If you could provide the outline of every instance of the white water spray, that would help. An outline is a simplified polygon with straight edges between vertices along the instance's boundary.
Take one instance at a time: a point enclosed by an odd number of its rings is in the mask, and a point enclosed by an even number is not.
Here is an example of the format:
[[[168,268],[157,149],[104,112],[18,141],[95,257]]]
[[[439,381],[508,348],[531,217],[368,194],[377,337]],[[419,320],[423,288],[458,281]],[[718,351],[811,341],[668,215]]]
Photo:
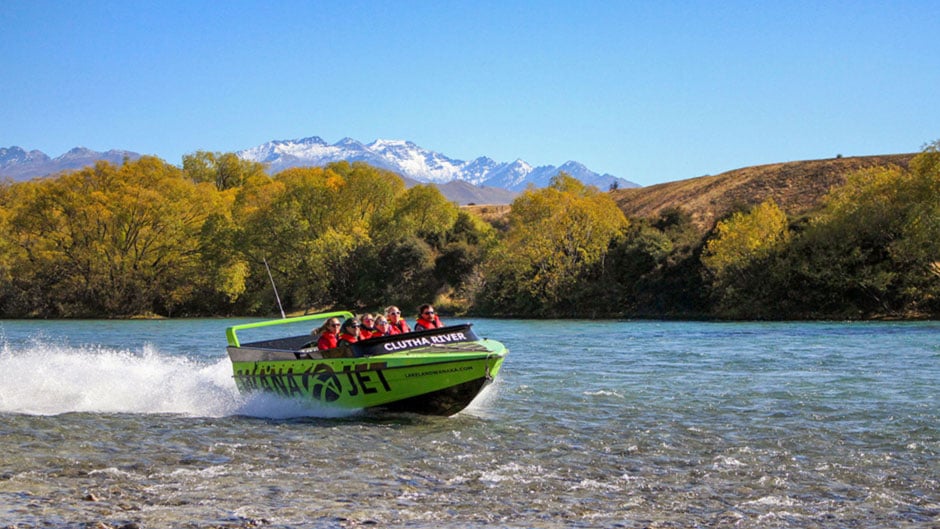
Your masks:
[[[74,412],[107,413],[176,414],[198,417],[219,417],[237,415],[274,418],[307,417],[336,417],[335,411],[315,407],[307,403],[265,394],[241,395],[235,386],[230,361],[226,358],[207,363],[182,356],[165,354],[148,345],[138,353],[101,347],[73,347],[45,342],[40,339],[15,349],[4,343],[0,347],[0,413],[15,413],[33,415],[55,415]]]

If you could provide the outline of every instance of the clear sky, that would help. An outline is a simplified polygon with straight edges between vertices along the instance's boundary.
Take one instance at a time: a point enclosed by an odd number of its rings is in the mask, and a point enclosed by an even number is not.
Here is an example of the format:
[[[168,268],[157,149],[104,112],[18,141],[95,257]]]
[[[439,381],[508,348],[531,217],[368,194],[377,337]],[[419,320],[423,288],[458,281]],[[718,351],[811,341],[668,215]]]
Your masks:
[[[116,148],[151,154],[178,165],[183,155],[198,150],[237,151],[272,140],[319,136],[331,144],[347,136],[367,143],[379,138],[408,140],[453,158],[467,160],[485,155],[502,162],[521,158],[533,165],[560,165],[568,160],[648,186],[758,164],[845,156],[915,152],[940,137],[940,5],[935,1],[527,1],[241,1],[157,0],[147,1],[3,0],[0,10],[0,145],[36,149],[55,157],[78,145],[101,151]]]

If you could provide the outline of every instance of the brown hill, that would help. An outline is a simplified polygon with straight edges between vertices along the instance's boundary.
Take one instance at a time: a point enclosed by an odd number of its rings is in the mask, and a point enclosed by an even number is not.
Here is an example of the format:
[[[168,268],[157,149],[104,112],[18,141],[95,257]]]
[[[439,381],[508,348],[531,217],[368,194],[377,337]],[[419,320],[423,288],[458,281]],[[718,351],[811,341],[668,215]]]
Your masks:
[[[749,167],[733,170],[714,176],[705,176],[639,188],[624,189],[612,191],[612,196],[627,216],[633,218],[655,218],[665,209],[679,207],[691,214],[694,222],[704,230],[711,229],[716,221],[733,211],[758,204],[771,197],[790,215],[799,215],[814,207],[831,188],[842,184],[849,173],[862,169],[880,166],[895,165],[907,167],[914,154],[898,154],[790,162]]]

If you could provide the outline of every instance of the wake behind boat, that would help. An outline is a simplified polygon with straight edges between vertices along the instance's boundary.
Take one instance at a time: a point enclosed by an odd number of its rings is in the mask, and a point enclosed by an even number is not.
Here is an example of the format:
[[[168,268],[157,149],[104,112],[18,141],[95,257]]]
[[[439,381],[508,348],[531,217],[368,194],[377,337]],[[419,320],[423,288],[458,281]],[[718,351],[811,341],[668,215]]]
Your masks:
[[[309,334],[242,343],[237,335],[240,331],[337,318],[353,318],[351,313],[343,311],[265,321],[232,326],[227,329],[228,353],[232,362],[236,385],[242,392],[263,391],[309,400],[325,406],[344,410],[375,409],[434,415],[454,415],[469,405],[485,386],[494,380],[508,351],[501,342],[480,338],[473,332],[471,323],[368,339],[322,351],[318,351]]]

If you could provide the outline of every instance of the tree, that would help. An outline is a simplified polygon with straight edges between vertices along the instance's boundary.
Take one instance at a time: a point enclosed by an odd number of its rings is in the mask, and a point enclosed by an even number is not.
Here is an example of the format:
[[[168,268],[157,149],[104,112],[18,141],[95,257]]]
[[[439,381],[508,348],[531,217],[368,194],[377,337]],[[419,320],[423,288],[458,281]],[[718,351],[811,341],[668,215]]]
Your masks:
[[[241,159],[234,153],[225,153],[199,151],[183,156],[182,164],[184,173],[195,183],[211,183],[220,191],[241,187],[251,183],[258,183],[266,178],[264,165],[257,162]]]
[[[416,235],[435,248],[439,248],[445,243],[445,236],[452,228],[458,217],[458,207],[446,199],[437,188],[430,185],[417,185],[405,191],[396,201],[392,216],[388,221],[389,229],[398,236]]]
[[[392,173],[359,163],[340,162],[323,167],[293,168],[280,172],[267,184],[242,190],[234,202],[240,230],[239,234],[240,248],[252,266],[252,276],[265,275],[262,262],[268,261],[283,301],[291,308],[327,307],[339,304],[349,307],[365,306],[374,299],[369,290],[371,283],[364,274],[380,274],[378,249],[406,236],[389,227],[405,193],[402,179]],[[256,306],[274,306],[272,300],[257,300]],[[256,284],[260,293],[266,291],[259,278]]]
[[[493,312],[541,315],[571,313],[578,309],[565,306],[568,299],[582,287],[581,276],[605,258],[610,242],[627,224],[626,218],[610,197],[564,173],[559,173],[546,188],[528,190],[514,200],[509,220],[510,226],[503,244],[487,267],[486,303]]]
[[[767,307],[774,304],[767,273],[774,267],[774,262],[785,249],[790,240],[787,217],[771,198],[747,211],[734,213],[730,218],[717,223],[713,236],[705,245],[701,261],[712,280],[712,291],[717,303],[716,311],[720,316],[739,318],[761,318],[765,316]]]
[[[735,213],[729,219],[718,222],[715,229],[715,235],[707,242],[702,260],[705,267],[721,281],[739,273],[754,261],[765,257],[788,243],[789,239],[786,215],[771,198],[744,213]]]
[[[83,170],[29,184],[17,189],[19,196],[10,218],[11,238],[21,251],[20,269],[29,280],[21,288],[31,289],[32,305],[27,309],[30,314],[46,316],[123,316],[153,312],[168,314],[186,303],[197,286],[215,280],[203,267],[200,250],[203,224],[210,214],[224,212],[213,187],[197,185],[181,177],[180,170],[152,156],[117,167],[103,161]]]

